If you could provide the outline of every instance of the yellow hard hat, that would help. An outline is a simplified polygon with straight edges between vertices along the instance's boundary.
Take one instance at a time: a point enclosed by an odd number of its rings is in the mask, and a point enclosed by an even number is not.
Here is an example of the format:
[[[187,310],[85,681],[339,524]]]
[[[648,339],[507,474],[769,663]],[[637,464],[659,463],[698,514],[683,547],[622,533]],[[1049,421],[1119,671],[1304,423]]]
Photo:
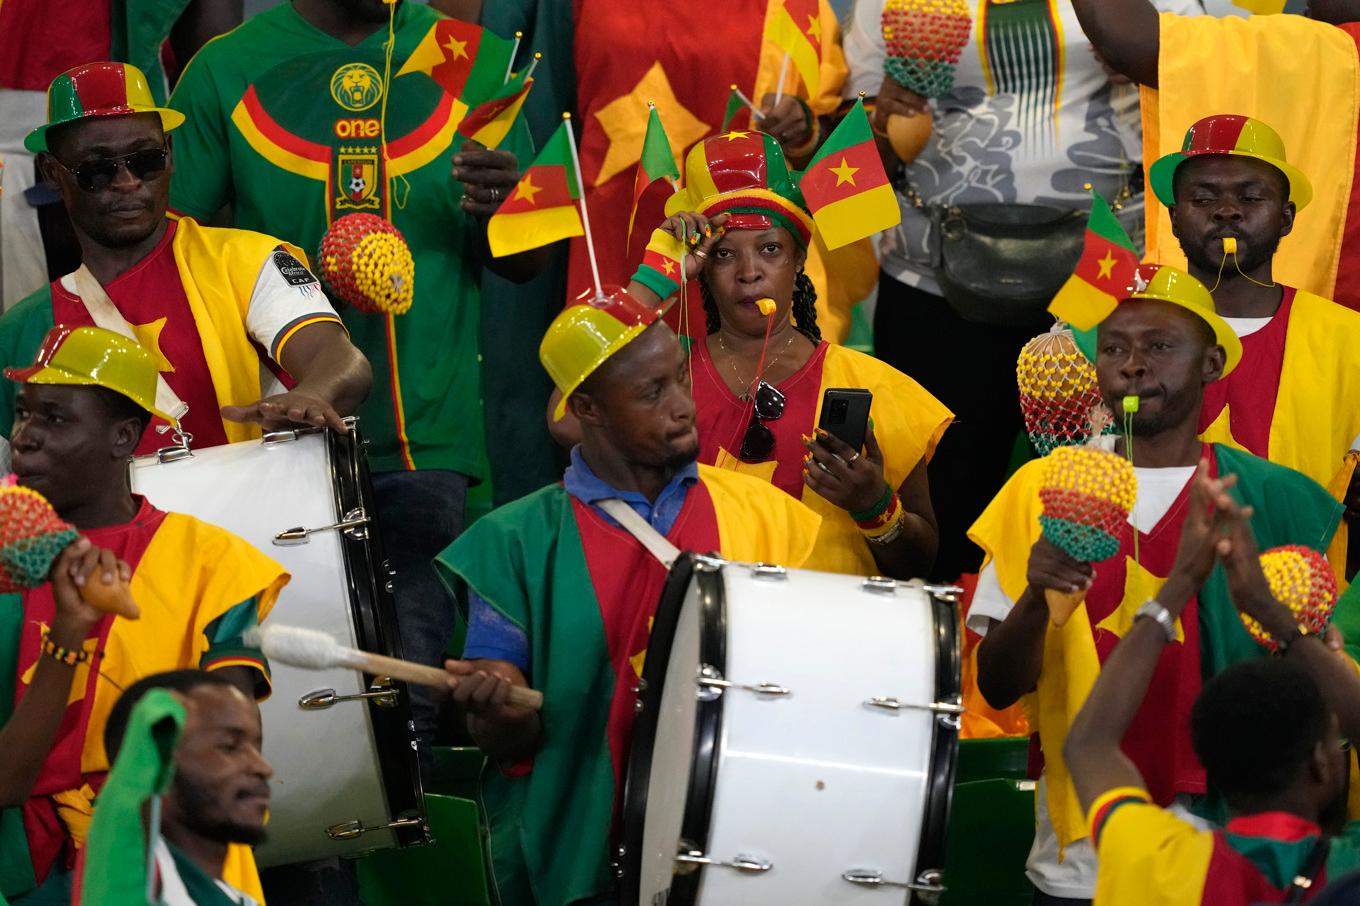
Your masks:
[[[1242,355],[1242,345],[1238,336],[1216,311],[1212,295],[1201,282],[1186,272],[1165,265],[1146,264],[1138,266],[1124,301],[1141,299],[1167,302],[1183,308],[1197,315],[1209,325],[1215,335],[1216,343],[1224,348],[1226,358],[1222,376],[1227,376],[1237,365]]]
[[[564,309],[549,326],[540,345],[540,360],[562,395],[554,413],[554,420],[561,419],[565,413],[567,399],[574,390],[609,358],[658,320],[662,310],[648,306],[619,287],[606,287],[603,298],[596,298],[592,291],[578,298],[578,302]]]
[[[156,363],[146,349],[134,341],[105,328],[57,325],[47,333],[32,366],[25,368],[5,368],[5,377],[19,383],[60,385],[99,386],[125,396],[149,412],[173,424],[176,420],[156,408],[157,383],[159,374]]]

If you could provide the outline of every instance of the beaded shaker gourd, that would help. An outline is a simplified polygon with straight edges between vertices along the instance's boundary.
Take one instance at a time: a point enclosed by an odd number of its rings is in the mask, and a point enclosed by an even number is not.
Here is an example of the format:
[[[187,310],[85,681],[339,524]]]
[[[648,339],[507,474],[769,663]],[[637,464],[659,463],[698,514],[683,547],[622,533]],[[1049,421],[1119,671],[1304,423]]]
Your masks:
[[[1298,545],[1284,545],[1267,550],[1260,555],[1260,563],[1272,593],[1276,599],[1290,608],[1297,620],[1301,630],[1309,634],[1320,634],[1325,630],[1331,618],[1339,592],[1335,575],[1325,557],[1312,549]],[[1238,614],[1254,640],[1273,653],[1279,645],[1257,621],[1245,614]]]
[[[1028,436],[1040,458],[1058,447],[1085,444],[1093,435],[1114,433],[1115,422],[1101,398],[1094,366],[1078,349],[1069,330],[1059,323],[1050,331],[1035,337],[1023,347],[1017,359],[1016,374],[1021,408]]]
[[[323,236],[319,247],[320,278],[330,293],[363,313],[403,315],[412,306],[414,285],[414,262],[409,248],[401,233],[387,220],[369,213],[352,213],[334,221]]]
[[[1119,537],[1136,499],[1137,481],[1132,464],[1119,455],[1089,446],[1071,447],[1057,447],[1045,459],[1040,491],[1042,510],[1040,521],[1044,537],[1074,559],[1083,562],[1098,562],[1113,556],[1119,551]],[[1063,592],[1048,588],[1046,596],[1053,624],[1061,627],[1084,599],[1085,591]]]
[[[18,484],[13,474],[0,480],[0,593],[17,593],[40,586],[49,580],[54,560],[80,535],[74,527],[60,518],[42,494]],[[81,597],[97,609],[132,619],[139,617],[139,611],[125,583],[120,580],[109,586],[95,577],[80,589]]]
[[[885,73],[903,87],[928,99],[943,96],[952,89],[956,67],[963,49],[969,42],[972,30],[972,18],[967,0],[886,0],[881,16],[881,27],[887,54],[884,65]],[[904,161],[912,161],[924,147],[931,133],[932,118],[928,110],[915,116],[891,115],[886,126],[889,141],[898,157]]]

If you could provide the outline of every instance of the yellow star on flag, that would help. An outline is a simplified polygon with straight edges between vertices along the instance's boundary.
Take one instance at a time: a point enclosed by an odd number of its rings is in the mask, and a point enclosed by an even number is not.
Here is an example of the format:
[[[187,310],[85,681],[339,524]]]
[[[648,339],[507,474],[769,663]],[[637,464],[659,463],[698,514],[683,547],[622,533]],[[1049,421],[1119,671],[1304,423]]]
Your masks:
[[[1112,270],[1116,261],[1111,252],[1107,249],[1105,256],[1097,261],[1099,268],[1098,279],[1107,279],[1112,277]]]
[[[709,133],[711,128],[680,103],[660,62],[655,62],[633,87],[596,111],[595,116],[609,142],[593,184],[599,186],[637,164],[641,154],[649,116],[648,101],[653,101],[664,124],[667,135],[676,154],[677,167],[682,169],[679,154]]]
[[[722,136],[729,141],[733,141],[749,137],[750,132],[736,130],[732,130]]]
[[[808,15],[808,19],[809,23],[805,33],[815,41],[820,42],[822,34],[819,16]]]
[[[518,184],[515,195],[516,199],[522,200],[531,205],[536,203],[535,199],[536,193],[543,191],[542,187],[535,186],[532,182],[532,174],[526,174]]]
[[[176,369],[160,349],[159,338],[167,322],[166,316],[145,324],[131,324],[131,328],[139,344],[147,350],[156,363],[158,371],[165,373],[174,373]]]
[[[451,36],[449,41],[442,46],[448,49],[450,55],[448,59],[453,60],[467,57],[466,47],[467,41],[459,41]]]
[[[1126,556],[1126,568],[1125,591],[1121,604],[1097,624],[1095,628],[1109,631],[1122,638],[1132,627],[1137,610],[1147,601],[1154,598],[1166,579],[1154,575],[1130,556]],[[1184,634],[1180,619],[1176,619],[1177,640],[1184,641]]]
[[[861,168],[849,166],[847,158],[844,155],[840,163],[837,167],[830,168],[830,172],[836,174],[837,179],[836,186],[848,183],[855,186],[854,174]]]
[[[664,271],[668,276],[673,274],[675,269],[675,261],[667,260],[662,263],[662,267]]]

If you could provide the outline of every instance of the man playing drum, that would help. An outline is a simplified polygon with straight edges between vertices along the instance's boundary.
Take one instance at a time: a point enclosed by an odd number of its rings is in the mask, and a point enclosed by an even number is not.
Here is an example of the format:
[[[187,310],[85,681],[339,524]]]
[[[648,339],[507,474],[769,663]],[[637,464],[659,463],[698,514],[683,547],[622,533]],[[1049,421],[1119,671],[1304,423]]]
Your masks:
[[[127,462],[155,411],[156,361],[143,347],[112,332],[92,327],[52,329],[31,368],[6,370],[6,376],[19,384],[12,452],[18,483],[45,496],[60,517],[76,527],[93,547],[107,550],[131,568],[130,590],[142,613],[137,621],[104,614],[83,603],[63,577],[0,603],[0,718],[9,720],[0,732],[0,805],[19,812],[0,811],[0,850],[10,857],[0,862],[0,893],[16,904],[65,903],[70,899],[70,868],[87,831],[96,796],[109,767],[102,738],[105,721],[122,689],[149,673],[191,667],[221,671],[247,694],[260,699],[269,692],[269,670],[261,652],[244,644],[243,634],[268,614],[288,577],[277,564],[237,537],[192,517],[160,511],[130,491]],[[261,897],[249,850],[239,846],[227,860],[232,885]]]
[[[611,830],[621,793],[639,678],[647,651],[650,625],[668,570],[644,544],[665,540],[679,549],[719,553],[731,559],[800,566],[811,552],[821,519],[807,507],[758,478],[697,465],[698,443],[686,355],[658,312],[615,288],[607,298],[569,307],[553,321],[540,347],[540,358],[564,397],[556,415],[570,408],[583,432],[561,485],[553,485],[485,516],[437,559],[444,581],[465,580],[469,589],[469,630],[464,656],[470,663],[449,663],[454,701],[463,707],[472,737],[493,760],[482,783],[491,831],[496,884],[504,904],[550,906],[613,901],[610,865]],[[507,704],[508,688],[531,683],[545,694],[541,713]]]
[[[162,395],[163,410],[182,400],[188,412],[172,412],[198,448],[248,439],[260,433],[255,425],[324,424],[344,430],[340,416],[352,412],[368,393],[372,369],[350,340],[297,248],[260,233],[204,227],[187,217],[174,222],[166,218],[172,162],[168,133],[184,122],[183,114],[155,105],[142,72],[123,63],[91,63],[57,77],[49,88],[49,122],[34,129],[25,143],[39,156],[45,177],[58,188],[81,247],[83,266],[24,300],[0,318],[0,365],[16,366],[30,361],[47,331],[56,323],[74,326],[96,324],[135,338],[148,350],[177,401]],[[14,419],[12,394],[0,392],[0,434],[8,436]],[[262,397],[272,372],[295,382],[290,390]],[[144,435],[136,452],[152,452],[166,443],[155,430]]]
[[[1338,526],[1342,506],[1305,475],[1238,450],[1197,440],[1198,418],[1206,386],[1232,370],[1241,358],[1241,342],[1216,312],[1209,291],[1189,274],[1162,265],[1130,265],[1109,313],[1098,320],[1095,361],[1100,391],[1111,412],[1131,412],[1114,452],[1131,459],[1137,478],[1137,499],[1127,520],[1120,524],[1118,554],[1093,564],[1078,562],[1041,535],[1039,491],[1047,459],[1026,464],[1011,478],[969,531],[986,555],[967,625],[985,636],[978,650],[978,687],[992,707],[1005,708],[1023,698],[1043,751],[1044,773],[1038,788],[1038,829],[1026,868],[1042,902],[1085,901],[1093,896],[1096,866],[1085,817],[1061,757],[1064,734],[1105,660],[1140,615],[1173,626],[1178,640],[1165,647],[1149,694],[1124,741],[1124,749],[1142,773],[1157,804],[1204,804],[1205,775],[1190,745],[1186,717],[1204,678],[1261,651],[1237,618],[1221,569],[1217,568],[1175,621],[1154,600],[1170,571],[1186,516],[1192,475],[1202,459],[1210,477],[1235,476],[1234,496],[1254,509],[1252,528],[1263,545],[1298,544],[1324,552]],[[1051,622],[1045,591],[1085,592],[1085,601],[1060,627]]]

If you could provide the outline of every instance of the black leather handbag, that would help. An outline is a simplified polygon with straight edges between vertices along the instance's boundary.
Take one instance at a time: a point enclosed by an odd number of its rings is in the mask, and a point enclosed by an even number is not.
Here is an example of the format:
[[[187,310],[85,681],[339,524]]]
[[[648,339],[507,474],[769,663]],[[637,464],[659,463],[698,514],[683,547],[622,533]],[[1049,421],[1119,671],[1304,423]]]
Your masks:
[[[982,325],[1038,328],[1052,322],[1046,306],[1075,269],[1083,250],[1087,211],[1045,204],[978,203],[929,206],[932,228],[932,262],[936,278],[947,304],[965,320]]]

